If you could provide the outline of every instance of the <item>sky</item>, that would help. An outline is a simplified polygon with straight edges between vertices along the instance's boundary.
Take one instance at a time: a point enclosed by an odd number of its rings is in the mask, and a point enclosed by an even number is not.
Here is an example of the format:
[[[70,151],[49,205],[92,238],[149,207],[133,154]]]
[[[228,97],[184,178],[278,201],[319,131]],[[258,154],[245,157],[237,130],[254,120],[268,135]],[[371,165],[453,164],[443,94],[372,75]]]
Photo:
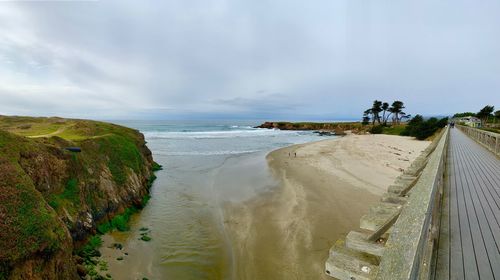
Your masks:
[[[287,0],[253,0],[103,1],[0,1],[0,114],[16,115],[56,116],[100,119],[220,119],[317,120],[359,119],[375,98],[384,101],[403,100],[408,114],[445,115],[465,111],[478,111],[486,104],[500,106],[500,0],[469,1],[457,0],[386,1],[330,0],[303,1]]]

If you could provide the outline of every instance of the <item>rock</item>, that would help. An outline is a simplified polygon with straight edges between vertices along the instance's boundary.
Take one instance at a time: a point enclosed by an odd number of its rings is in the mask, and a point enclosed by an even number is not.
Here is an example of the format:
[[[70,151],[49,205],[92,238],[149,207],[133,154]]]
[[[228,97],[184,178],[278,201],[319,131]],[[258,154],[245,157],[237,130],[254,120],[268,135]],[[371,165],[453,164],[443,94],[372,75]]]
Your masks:
[[[84,260],[83,258],[77,255],[75,256],[74,257],[75,263],[79,264],[83,264]]]
[[[149,242],[152,238],[146,235],[142,235],[140,239],[144,241]]]
[[[76,266],[78,275],[83,278],[84,277],[87,275],[87,271],[85,267],[81,264],[79,264]]]

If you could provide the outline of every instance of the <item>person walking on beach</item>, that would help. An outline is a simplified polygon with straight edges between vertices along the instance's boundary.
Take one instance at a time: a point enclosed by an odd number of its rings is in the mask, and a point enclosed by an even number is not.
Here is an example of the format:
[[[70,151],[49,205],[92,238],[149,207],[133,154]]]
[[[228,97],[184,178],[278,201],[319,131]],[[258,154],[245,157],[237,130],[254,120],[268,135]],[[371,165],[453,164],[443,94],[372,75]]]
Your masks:
[[[294,153],[294,157],[297,157],[297,153],[295,151]]]

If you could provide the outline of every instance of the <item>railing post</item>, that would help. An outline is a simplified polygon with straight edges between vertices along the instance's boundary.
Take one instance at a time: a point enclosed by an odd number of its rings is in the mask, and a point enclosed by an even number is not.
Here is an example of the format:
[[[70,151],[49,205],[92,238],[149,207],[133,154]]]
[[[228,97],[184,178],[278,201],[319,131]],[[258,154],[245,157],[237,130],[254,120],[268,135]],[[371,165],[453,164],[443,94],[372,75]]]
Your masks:
[[[499,140],[498,142],[499,137],[497,135],[496,139],[495,148],[495,155],[498,155],[500,153],[500,149],[498,148],[500,148],[498,144]]]

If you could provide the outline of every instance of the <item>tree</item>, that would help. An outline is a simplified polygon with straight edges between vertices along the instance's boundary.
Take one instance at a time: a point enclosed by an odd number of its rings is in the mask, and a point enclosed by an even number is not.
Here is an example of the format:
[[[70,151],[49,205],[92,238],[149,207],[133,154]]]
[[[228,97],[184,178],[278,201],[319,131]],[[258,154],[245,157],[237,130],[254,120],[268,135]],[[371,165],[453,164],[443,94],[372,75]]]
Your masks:
[[[411,114],[407,114],[403,112],[402,111],[400,118],[400,120],[406,119],[410,119],[411,118]]]
[[[362,121],[363,126],[364,125],[368,125],[370,121],[371,109],[367,109],[369,110],[365,110],[364,113]]]
[[[389,103],[385,102],[382,105],[383,114],[382,119],[384,125],[388,124],[387,123],[387,121],[388,115],[386,119],[386,112],[387,114],[389,107],[390,109]]]
[[[464,112],[462,113],[457,113],[453,115],[453,118],[458,118],[472,116],[476,116],[476,114],[472,112]]]
[[[393,119],[394,119],[396,124],[399,124],[400,122],[400,116],[406,114],[401,110],[405,108],[404,103],[401,101],[394,101],[392,104],[390,109],[389,109],[392,114],[393,112]]]
[[[500,110],[496,110],[498,111],[495,111],[494,115],[497,121],[498,120],[500,119]]]
[[[382,106],[382,102],[378,100],[375,100],[373,103],[371,110],[371,112],[373,116],[372,124],[374,124],[376,120],[379,124],[381,124],[380,117],[380,112],[382,112],[383,111]]]
[[[476,115],[480,120],[481,118],[481,123],[483,124],[487,122],[490,116],[492,116],[492,112],[494,111],[494,106],[487,105],[481,109]]]

